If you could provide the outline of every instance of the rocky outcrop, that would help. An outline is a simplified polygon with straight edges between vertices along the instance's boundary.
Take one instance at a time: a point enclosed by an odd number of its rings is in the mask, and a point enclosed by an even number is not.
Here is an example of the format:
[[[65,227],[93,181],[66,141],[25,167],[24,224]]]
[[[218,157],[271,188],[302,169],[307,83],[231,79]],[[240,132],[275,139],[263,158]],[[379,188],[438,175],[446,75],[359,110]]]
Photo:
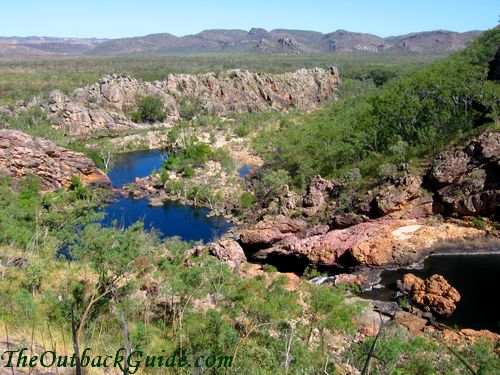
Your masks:
[[[243,231],[240,236],[240,243],[247,248],[259,248],[266,247],[293,235],[305,229],[307,225],[304,221],[296,219],[291,219],[283,216],[274,218],[270,218],[266,220],[258,222],[258,223],[250,228]]]
[[[468,146],[461,150],[444,152],[439,155],[433,165],[427,177],[428,184],[436,193],[439,200],[443,204],[449,214],[468,215],[499,215],[500,197],[500,132],[491,132],[484,133],[472,141]]]
[[[321,176],[317,175],[312,178],[303,197],[303,206],[305,207],[304,212],[309,215],[316,213],[323,205],[325,203],[325,199],[329,196],[338,195],[340,188],[335,182],[323,179]]]
[[[443,276],[438,275],[434,275],[429,278],[424,280],[410,273],[404,275],[402,280],[398,282],[399,289],[408,294],[412,303],[423,309],[432,313],[437,316],[449,316],[456,310],[456,305],[461,299],[459,292],[449,284]]]
[[[55,125],[68,127],[70,134],[81,136],[100,131],[120,130],[148,126],[152,124],[134,124],[125,113],[135,110],[138,102],[142,97],[149,96],[160,98],[166,115],[164,123],[172,123],[181,119],[187,106],[197,114],[224,115],[235,113],[281,110],[287,110],[291,108],[308,109],[314,108],[329,98],[335,98],[339,79],[338,70],[334,67],[327,69],[315,68],[280,74],[253,73],[243,70],[234,70],[224,73],[208,73],[199,75],[183,74],[169,74],[165,80],[150,82],[145,82],[126,76],[105,76],[96,83],[76,90],[70,95],[66,95],[59,91],[52,92],[48,98],[36,98],[28,103],[21,102],[14,110],[14,114],[31,106],[41,106],[53,119]]]
[[[79,101],[73,99],[59,91],[54,91],[49,94],[48,104],[45,108],[50,116],[54,119],[55,126],[62,127],[68,127],[69,135],[83,135],[98,131],[118,131],[138,127],[124,115],[113,110],[105,109],[98,107],[89,97],[87,101]]]
[[[249,256],[260,261],[268,261],[272,259],[281,259],[284,263],[287,259],[296,258],[301,259],[309,264],[325,266],[335,266],[341,264],[355,264],[375,266],[400,265],[405,265],[420,261],[427,255],[431,248],[442,242],[454,240],[469,239],[484,236],[484,232],[478,229],[461,227],[448,223],[429,225],[413,220],[405,220],[389,218],[384,218],[361,223],[344,229],[323,230],[315,233],[308,229],[303,224],[290,227],[286,225],[280,228],[271,221],[260,222],[241,233],[240,241],[243,248],[248,251]]]
[[[492,332],[488,330],[484,330],[462,329],[458,331],[449,329],[451,330],[444,330],[442,334],[443,340],[448,341],[453,341],[458,343],[469,342],[474,343],[480,340],[486,340],[494,342],[500,342],[500,334]]]
[[[416,336],[421,335],[423,330],[427,323],[427,320],[424,319],[407,312],[398,310],[395,313],[393,318],[394,322],[407,328],[411,335]]]
[[[80,153],[71,151],[57,146],[53,143],[43,139],[32,137],[20,131],[14,130],[0,130],[0,175],[18,178],[30,174],[40,177],[43,191],[49,191],[69,186],[73,176],[78,177],[84,185],[111,186],[110,180],[103,172],[96,167],[92,160]]]
[[[432,194],[425,191],[422,187],[422,178],[409,174],[396,178],[392,183],[381,188],[378,194],[372,202],[373,207],[377,216],[384,216],[395,213],[395,216],[409,218],[420,218],[429,216],[437,211],[434,204]]]
[[[240,245],[235,241],[231,239],[223,239],[216,243],[212,243],[208,246],[210,254],[213,255],[222,261],[228,263],[231,268],[239,269],[247,260],[244,252]]]

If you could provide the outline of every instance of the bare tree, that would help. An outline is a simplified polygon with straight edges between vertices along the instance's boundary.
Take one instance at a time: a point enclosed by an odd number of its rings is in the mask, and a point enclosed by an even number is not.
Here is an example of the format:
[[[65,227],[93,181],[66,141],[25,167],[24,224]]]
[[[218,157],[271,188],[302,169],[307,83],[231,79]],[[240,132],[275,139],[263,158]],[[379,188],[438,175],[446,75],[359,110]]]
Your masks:
[[[101,145],[100,144],[97,150],[99,157],[103,163],[104,169],[106,172],[108,171],[113,167],[115,159],[116,153],[115,147],[108,141],[104,141]]]

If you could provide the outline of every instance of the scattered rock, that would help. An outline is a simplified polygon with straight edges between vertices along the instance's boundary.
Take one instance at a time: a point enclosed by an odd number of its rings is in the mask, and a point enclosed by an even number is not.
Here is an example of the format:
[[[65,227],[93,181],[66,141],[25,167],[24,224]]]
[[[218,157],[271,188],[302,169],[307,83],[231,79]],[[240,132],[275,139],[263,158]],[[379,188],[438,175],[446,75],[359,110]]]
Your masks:
[[[416,336],[421,334],[423,330],[427,323],[428,322],[424,319],[409,313],[402,311],[397,311],[394,315],[394,321],[399,324],[407,328],[412,336]]]
[[[468,342],[475,343],[480,339],[484,339],[496,342],[500,341],[500,334],[495,333],[488,330],[484,330],[462,329],[458,331],[452,330],[447,330],[442,331],[442,338],[446,341],[454,341],[460,343],[464,342]]]
[[[338,194],[340,187],[332,181],[325,180],[321,176],[317,175],[312,178],[310,183],[303,198],[303,205],[307,214],[311,215],[317,212],[321,207],[324,203],[327,196],[332,195]]]
[[[335,229],[341,229],[350,227],[359,224],[368,220],[367,216],[360,215],[350,212],[346,213],[338,213],[333,216],[331,223],[331,227]]]
[[[151,197],[153,198],[149,198],[148,203],[150,207],[159,207],[163,206],[164,203],[162,199],[158,197]]]
[[[367,281],[367,277],[365,275],[361,274],[349,274],[345,273],[343,274],[336,275],[335,274],[333,283],[336,285],[350,284],[360,286],[364,285]]]

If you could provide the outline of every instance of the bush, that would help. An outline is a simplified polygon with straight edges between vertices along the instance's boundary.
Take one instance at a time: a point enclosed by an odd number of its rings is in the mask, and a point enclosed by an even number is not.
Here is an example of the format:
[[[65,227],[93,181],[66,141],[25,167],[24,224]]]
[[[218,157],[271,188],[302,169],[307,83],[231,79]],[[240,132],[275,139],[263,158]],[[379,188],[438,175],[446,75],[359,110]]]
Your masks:
[[[25,277],[24,284],[27,289],[34,293],[40,289],[40,286],[45,273],[45,266],[39,262],[30,262],[25,269]]]
[[[199,100],[186,97],[182,97],[179,101],[179,114],[182,119],[190,120],[199,115],[205,114],[206,111],[203,109]]]
[[[141,99],[138,103],[137,108],[138,106],[137,112],[132,114],[132,120],[135,122],[147,122],[152,123],[157,122],[161,122],[165,119],[166,115],[163,103],[161,99],[157,97],[146,96]]]
[[[251,128],[250,124],[244,122],[236,126],[234,129],[235,134],[240,137],[244,137],[251,133]]]
[[[264,170],[261,174],[260,179],[255,184],[254,188],[257,195],[260,199],[266,196],[269,198],[272,198],[279,194],[283,187],[291,182],[290,177],[286,171],[281,169],[276,171],[272,170]]]
[[[188,167],[194,168],[203,166],[206,162],[214,157],[214,152],[211,147],[205,144],[201,143],[194,143],[189,145],[185,148],[181,150],[175,155],[171,155],[168,159],[164,164],[164,168],[169,169],[167,170],[184,171]]]
[[[187,167],[183,169],[183,173],[186,178],[190,178],[194,176],[195,172],[193,168],[188,166],[189,167]]]
[[[397,173],[397,167],[393,164],[388,163],[380,165],[377,169],[377,177],[381,182],[386,180],[389,178],[394,177]]]
[[[256,200],[255,196],[253,194],[246,192],[245,192],[241,194],[240,199],[240,204],[241,208],[246,209],[250,208],[255,202]]]

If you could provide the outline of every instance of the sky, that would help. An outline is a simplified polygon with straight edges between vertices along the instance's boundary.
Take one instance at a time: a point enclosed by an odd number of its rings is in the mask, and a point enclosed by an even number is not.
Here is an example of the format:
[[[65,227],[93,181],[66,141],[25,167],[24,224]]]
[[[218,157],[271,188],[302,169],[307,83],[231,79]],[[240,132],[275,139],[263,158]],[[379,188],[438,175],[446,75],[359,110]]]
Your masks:
[[[477,29],[482,30],[497,26],[500,12],[500,2],[496,0],[356,0],[251,0],[222,0],[216,1],[208,0],[44,0],[3,0],[0,7],[0,36],[35,36],[119,38],[167,32],[178,36],[198,33],[206,29],[241,29],[248,30],[253,27],[261,27],[269,30],[277,28],[312,30],[327,33],[338,29],[375,34],[383,37],[419,31],[442,29],[462,32]]]

